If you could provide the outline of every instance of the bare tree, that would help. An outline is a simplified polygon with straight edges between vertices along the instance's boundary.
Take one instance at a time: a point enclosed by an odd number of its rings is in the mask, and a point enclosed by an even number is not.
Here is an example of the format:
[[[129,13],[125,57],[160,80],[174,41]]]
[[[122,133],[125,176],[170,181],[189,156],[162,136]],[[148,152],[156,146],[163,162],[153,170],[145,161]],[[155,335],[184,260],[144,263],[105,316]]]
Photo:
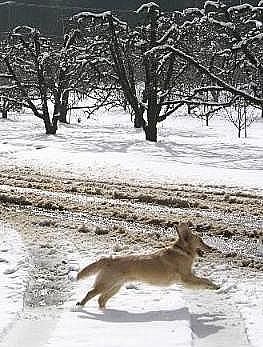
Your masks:
[[[97,14],[98,13],[83,12],[75,16],[81,31],[85,33],[89,43],[91,39],[90,32],[94,33],[94,25],[96,29],[95,43],[102,55],[105,69],[112,74],[112,80],[117,80],[125,99],[130,106],[134,115],[136,128],[142,126],[145,132],[147,140],[157,141],[157,125],[180,107],[185,104],[195,108],[201,105],[206,108],[205,115],[207,122],[213,113],[223,107],[229,106],[236,98],[241,97],[257,105],[262,104],[262,98],[250,88],[243,88],[244,80],[249,72],[249,67],[253,60],[246,50],[240,50],[242,55],[238,56],[239,46],[233,43],[232,26],[222,17],[220,22],[215,19],[216,15],[222,16],[237,11],[241,12],[241,6],[227,9],[219,2],[208,1],[203,10],[195,9],[187,9],[182,13],[176,13],[171,16],[163,16],[158,6],[154,3],[145,4],[137,10],[137,14],[144,14],[144,23],[134,28],[122,23],[109,12]],[[96,65],[98,69],[102,59],[96,59]],[[248,24],[241,18],[242,28]],[[258,65],[254,64],[257,74],[260,70]],[[211,95],[211,99],[205,98],[207,94]],[[247,62],[244,67],[244,57]]]
[[[227,113],[227,119],[234,125],[238,132],[238,136],[240,139],[241,135],[243,129],[244,131],[244,136],[246,139],[247,135],[247,128],[254,122],[256,118],[253,114],[254,113],[249,113],[249,109],[248,104],[244,99],[239,99],[241,100],[236,100],[234,104],[231,108],[231,109],[226,108],[225,110]]]
[[[46,43],[50,53],[46,61],[46,65],[48,84],[51,93],[54,106],[53,116],[59,115],[59,121],[63,123],[68,123],[67,115],[68,111],[71,107],[71,100],[70,95],[75,93],[75,97],[80,94],[76,92],[79,90],[79,86],[83,78],[82,74],[82,70],[76,59],[76,44],[79,39],[79,31],[70,29],[64,37],[63,42],[53,42],[50,40]]]
[[[90,34],[94,32],[94,26],[98,30],[95,39],[101,53],[102,50],[106,69],[111,75],[112,81],[117,81],[123,93],[124,98],[129,105],[134,115],[134,123],[135,127],[143,127],[147,140],[152,141],[157,141],[157,125],[184,103],[180,101],[173,103],[164,103],[171,97],[174,84],[179,76],[186,70],[186,64],[181,59],[177,59],[174,53],[170,52],[164,56],[155,47],[161,47],[170,40],[177,40],[178,32],[171,19],[162,15],[158,5],[154,3],[150,3],[142,6],[137,10],[137,14],[144,17],[144,23],[136,27],[129,27],[128,24],[120,21],[109,12],[97,14],[98,13],[82,12],[74,17],[82,31],[86,34],[87,40],[90,43],[91,39]],[[96,61],[101,63],[101,58]],[[96,68],[100,69],[98,63]]]
[[[14,29],[9,41],[10,47],[9,51],[3,58],[4,63],[22,102],[23,106],[30,108],[35,116],[43,120],[47,134],[55,134],[57,130],[58,116],[56,115],[51,118],[49,112],[48,106],[49,94],[46,78],[45,61],[49,54],[41,49],[41,39],[40,34],[36,29],[25,26],[21,26]]]
[[[188,16],[188,27],[189,33],[196,31],[197,35],[192,35],[192,42],[196,39],[196,45],[190,44],[186,47],[179,47],[173,44],[168,45],[161,47],[163,53],[172,52],[186,61],[196,69],[200,74],[206,78],[206,88],[212,90],[219,87],[226,98],[226,92],[230,98],[236,97],[244,99],[251,104],[262,107],[263,103],[262,82],[263,66],[261,42],[263,38],[263,26],[261,21],[262,15],[262,1],[256,6],[247,4],[232,6],[226,5],[221,1],[206,1],[203,9],[192,9],[185,12]],[[209,33],[210,39],[204,42],[205,32]],[[184,13],[180,17],[185,18]],[[189,15],[191,19],[189,22]]]
[[[57,42],[42,36],[37,29],[26,26],[19,26],[14,29],[9,38],[6,49],[7,53],[2,54],[2,58],[6,69],[6,79],[10,86],[5,86],[6,90],[9,88],[13,92],[13,97],[8,99],[9,103],[18,99],[19,104],[25,107],[30,108],[35,116],[43,120],[47,134],[56,134],[58,125],[58,121],[67,122],[67,112],[70,106],[69,105],[70,92],[76,90],[80,76],[79,65],[75,59],[74,48],[73,44],[77,38],[77,31],[72,31],[66,35],[63,42]],[[54,107],[53,114],[50,108],[51,101],[54,103]]]
[[[8,117],[8,112],[13,111],[17,111],[21,110],[21,103],[20,105],[18,101],[13,101],[10,97],[0,96],[0,112],[2,113],[2,117],[3,119],[7,119]]]

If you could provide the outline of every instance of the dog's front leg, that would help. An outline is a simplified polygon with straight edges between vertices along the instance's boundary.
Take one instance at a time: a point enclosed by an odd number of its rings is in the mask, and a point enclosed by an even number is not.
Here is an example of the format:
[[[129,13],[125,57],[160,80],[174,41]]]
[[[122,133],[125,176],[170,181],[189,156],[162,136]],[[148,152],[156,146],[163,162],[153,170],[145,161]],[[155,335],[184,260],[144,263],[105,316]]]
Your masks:
[[[84,306],[88,300],[89,301],[91,299],[95,296],[99,294],[101,292],[97,289],[99,288],[95,288],[93,289],[87,293],[87,295],[79,302],[77,302],[77,306]]]
[[[194,287],[212,289],[218,289],[221,287],[217,285],[213,283],[213,282],[206,278],[198,277],[192,274],[189,275],[184,277],[183,280],[184,283],[186,287],[190,287],[190,288]]]

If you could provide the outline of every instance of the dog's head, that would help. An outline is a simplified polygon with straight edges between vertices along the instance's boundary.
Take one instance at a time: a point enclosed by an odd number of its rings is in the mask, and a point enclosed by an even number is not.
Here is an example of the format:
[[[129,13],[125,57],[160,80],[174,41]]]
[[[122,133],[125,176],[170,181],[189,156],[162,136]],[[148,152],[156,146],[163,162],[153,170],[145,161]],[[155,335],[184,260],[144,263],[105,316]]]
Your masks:
[[[178,223],[177,229],[179,240],[183,246],[186,250],[188,249],[194,252],[199,254],[203,251],[209,251],[213,250],[213,248],[206,244],[199,235],[193,232],[192,232],[187,223]]]

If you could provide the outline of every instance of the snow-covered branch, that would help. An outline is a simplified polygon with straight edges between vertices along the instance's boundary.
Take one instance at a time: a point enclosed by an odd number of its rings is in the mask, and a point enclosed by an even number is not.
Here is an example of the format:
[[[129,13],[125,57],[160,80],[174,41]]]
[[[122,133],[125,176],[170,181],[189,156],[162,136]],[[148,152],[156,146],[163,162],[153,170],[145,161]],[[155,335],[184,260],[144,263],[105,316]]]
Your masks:
[[[146,11],[148,13],[152,10],[160,10],[159,4],[158,6],[157,4],[153,2],[148,2],[150,3],[146,3],[140,6],[136,11],[137,14],[139,14],[144,11]]]

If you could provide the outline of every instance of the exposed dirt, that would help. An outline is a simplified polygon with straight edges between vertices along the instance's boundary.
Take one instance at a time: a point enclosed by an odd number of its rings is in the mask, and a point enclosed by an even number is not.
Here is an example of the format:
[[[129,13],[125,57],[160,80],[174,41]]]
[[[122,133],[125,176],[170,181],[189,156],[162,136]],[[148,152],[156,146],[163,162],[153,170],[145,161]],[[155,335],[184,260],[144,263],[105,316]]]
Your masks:
[[[238,253],[238,246],[216,256],[225,258],[229,262],[234,262],[238,266],[249,266],[263,271],[263,264],[262,255],[254,258],[253,247],[260,243],[263,235],[263,206],[262,191],[241,191],[235,188],[184,185],[162,186],[142,186],[127,184],[119,182],[112,183],[51,176],[27,169],[15,168],[5,168],[0,172],[0,196],[1,218],[12,223],[27,236],[26,238],[39,243],[39,230],[46,229],[49,234],[56,235],[57,230],[65,230],[77,245],[82,244],[88,239],[100,240],[112,246],[112,251],[119,252],[124,248],[126,252],[131,245],[148,249],[160,247],[172,241],[176,236],[175,227],[179,220],[186,220],[192,223],[195,228],[209,238],[213,237],[224,238],[226,244],[237,243],[241,240],[252,244],[252,251],[245,254]]]

